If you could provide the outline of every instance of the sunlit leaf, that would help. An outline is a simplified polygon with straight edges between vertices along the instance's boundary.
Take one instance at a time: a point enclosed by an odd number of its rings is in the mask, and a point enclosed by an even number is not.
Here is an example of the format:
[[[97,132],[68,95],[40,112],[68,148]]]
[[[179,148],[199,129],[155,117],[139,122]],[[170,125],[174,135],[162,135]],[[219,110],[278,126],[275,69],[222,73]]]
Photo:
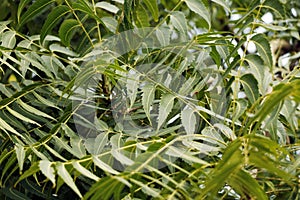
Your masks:
[[[159,129],[165,121],[167,118],[173,107],[174,101],[174,96],[170,94],[165,94],[163,95],[162,95],[159,107],[158,124],[157,130],[158,129]]]
[[[208,25],[209,29],[211,26],[211,21],[209,12],[207,8],[203,3],[202,1],[196,0],[185,0],[186,3],[189,8],[190,9],[204,19]]]
[[[55,172],[51,162],[47,160],[41,160],[39,163],[39,167],[42,173],[51,181],[54,186],[56,185],[55,176],[54,172]]]
[[[152,84],[148,84],[144,86],[142,90],[143,90],[142,102],[144,110],[148,119],[150,123],[150,126],[152,123],[150,115],[150,109],[153,103],[154,99],[155,92],[156,88]]]
[[[107,2],[101,1],[103,2],[99,2],[95,4],[95,7],[97,7],[105,10],[112,13],[116,14],[119,10],[119,8],[114,5]]]
[[[82,196],[79,190],[73,180],[71,176],[65,167],[62,163],[57,163],[56,165],[57,173],[60,177],[81,199],[82,197]]]

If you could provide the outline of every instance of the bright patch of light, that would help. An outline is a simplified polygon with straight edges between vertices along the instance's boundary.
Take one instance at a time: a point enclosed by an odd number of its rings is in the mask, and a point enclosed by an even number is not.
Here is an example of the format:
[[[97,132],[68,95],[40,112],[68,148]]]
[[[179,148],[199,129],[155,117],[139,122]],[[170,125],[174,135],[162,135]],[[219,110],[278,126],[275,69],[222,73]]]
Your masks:
[[[289,53],[287,54],[286,54],[280,57],[279,60],[279,65],[283,67],[288,65],[290,61],[290,53]]]
[[[295,8],[293,8],[292,7],[291,12],[294,17],[297,17],[297,12]]]
[[[250,27],[246,27],[248,28],[245,28],[243,32],[245,33],[243,34],[249,34],[251,32],[251,28]]]
[[[256,47],[254,42],[250,41],[249,40],[247,47],[248,52],[251,53],[255,53],[256,51]]]
[[[257,33],[265,33],[267,30],[264,28],[260,26],[261,27],[256,28],[255,31]]]
[[[274,19],[273,20],[273,15],[269,12],[267,12],[267,13],[263,15],[261,19],[266,23],[269,24],[273,23]]]
[[[246,96],[247,95],[243,92],[239,92],[238,94],[238,98],[245,98]]]
[[[232,14],[230,20],[232,21],[239,20],[242,16],[243,15],[237,14]]]

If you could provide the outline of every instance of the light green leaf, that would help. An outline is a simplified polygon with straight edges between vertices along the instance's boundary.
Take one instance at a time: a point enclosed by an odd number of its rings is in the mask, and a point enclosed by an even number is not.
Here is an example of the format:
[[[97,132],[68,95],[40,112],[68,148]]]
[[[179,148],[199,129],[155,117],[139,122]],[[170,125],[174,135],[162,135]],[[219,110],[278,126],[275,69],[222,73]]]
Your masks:
[[[272,69],[273,65],[273,61],[271,49],[269,42],[265,37],[265,36],[261,34],[254,35],[251,39],[255,44],[258,52],[266,65],[271,69]]]
[[[46,7],[56,1],[54,0],[37,0],[39,1],[35,1],[28,9],[20,18],[18,26],[21,27],[27,22],[36,16],[46,8]],[[24,4],[21,4],[18,11],[20,15],[23,8],[22,8]],[[21,3],[27,3],[25,1]]]
[[[33,95],[42,103],[46,106],[52,107],[57,109],[61,109],[55,105],[55,103],[43,97],[37,93],[35,92],[33,92]]]
[[[175,11],[171,13],[170,17],[170,21],[175,28],[176,29],[177,29],[180,34],[180,36],[182,39],[182,41],[187,41],[188,37],[187,32],[188,28],[187,27],[187,22],[185,16],[182,12],[176,11]]]
[[[196,129],[196,126],[197,122],[196,117],[194,113],[194,110],[187,106],[181,112],[181,121],[184,128],[187,134],[194,134]]]
[[[112,174],[119,174],[119,172],[115,170],[110,166],[99,159],[98,157],[94,156],[93,157],[93,161],[95,165],[101,169],[106,172],[108,172]]]
[[[21,145],[17,143],[15,146],[15,150],[17,159],[18,161],[20,172],[22,172],[25,158],[26,151],[24,147],[24,146]]]
[[[1,42],[2,42],[1,46],[11,49],[15,47],[16,43],[16,36],[15,38],[16,33],[13,31],[7,31],[3,33],[1,38]]]
[[[75,57],[79,55],[78,54],[67,48],[58,44],[54,44],[50,45],[49,49],[54,52],[56,52],[63,53],[63,54]]]
[[[154,100],[155,90],[156,90],[155,86],[151,84],[149,84],[145,85],[142,89],[143,92],[142,97],[142,102],[144,110],[148,119],[150,123],[151,126],[152,124],[152,123],[150,115],[150,108],[152,105]]]
[[[5,64],[7,66],[17,74],[21,77],[23,78],[22,74],[20,74],[20,73],[13,65],[8,62],[7,62],[5,58],[3,60],[0,56],[0,62],[1,64]],[[2,70],[2,68],[0,68],[0,73]]]
[[[13,115],[17,118],[18,118],[23,121],[26,122],[38,125],[38,126],[42,126],[41,125],[33,120],[30,119],[17,112],[13,110],[8,107],[5,108]]]
[[[112,149],[114,150],[111,150],[111,153],[114,158],[121,163],[125,165],[132,165],[134,162],[126,156],[116,149]]]
[[[41,30],[40,39],[41,43],[43,42],[46,36],[54,27],[59,21],[65,15],[70,11],[69,7],[64,5],[61,5],[52,10],[52,11],[48,16]]]
[[[68,19],[64,20],[59,29],[59,36],[61,40],[62,43],[66,46],[70,46],[70,42],[74,34],[75,29],[79,27],[81,27],[80,26],[77,20],[73,19]]]
[[[24,137],[12,127],[2,119],[0,117],[0,129],[7,133],[7,131],[9,131],[17,135],[17,136]]]
[[[160,128],[167,118],[173,107],[174,101],[174,96],[170,94],[163,94],[161,98],[160,104],[159,107],[158,124],[157,130],[160,129]]]
[[[201,2],[203,1],[197,0],[184,0],[189,8],[191,10],[197,14],[205,20],[208,25],[209,30],[211,26],[211,21],[209,11],[206,6]]]
[[[120,9],[116,6],[107,2],[101,1],[103,2],[99,2],[95,4],[95,7],[100,8],[107,11],[112,13],[117,14],[117,13],[119,10]]]
[[[248,104],[247,100],[243,99],[239,99],[234,103],[236,103],[235,112],[233,114],[232,120],[235,121],[245,112],[248,106]]]
[[[33,66],[46,73],[47,76],[51,78],[54,78],[52,74],[46,66],[40,63],[41,62],[43,62],[40,56],[36,53],[32,51],[30,52],[29,52],[24,55],[24,54],[20,52],[16,52],[17,56],[18,56],[26,61],[30,62]]]
[[[74,137],[78,136],[78,135],[74,133],[74,132],[70,127],[65,124],[61,124],[61,128],[63,129],[67,136],[71,138]]]
[[[159,41],[161,46],[166,46],[170,44],[171,35],[171,31],[169,27],[165,24],[162,25],[158,27],[157,26],[156,32],[156,36]]]
[[[209,164],[207,162],[203,160],[198,158],[199,157],[194,156],[189,152],[185,149],[186,150],[178,148],[174,146],[170,146],[166,152],[166,154],[171,156],[184,159],[193,163],[205,164]]]
[[[79,190],[75,184],[72,178],[69,173],[66,169],[64,165],[65,164],[60,163],[57,163],[56,165],[57,173],[68,186],[81,198],[82,198],[82,196]]]
[[[101,19],[104,24],[108,29],[110,31],[113,33],[115,33],[117,29],[118,24],[117,20],[112,17],[102,17]]]
[[[56,121],[56,119],[55,119],[51,116],[31,106],[23,102],[22,100],[18,99],[17,101],[19,105],[25,109],[27,111],[37,115],[40,116],[51,119],[52,120]]]
[[[159,13],[158,9],[157,0],[146,0],[142,1],[144,2],[151,13],[153,17],[155,22],[157,22],[158,21]]]
[[[230,5],[228,4],[226,0],[211,0],[214,2],[218,4],[224,8],[224,10],[228,12],[229,13],[231,13]]]
[[[93,180],[97,181],[101,178],[98,177],[94,174],[84,167],[77,161],[73,161],[72,164],[75,169],[83,175]]]
[[[81,158],[83,154],[80,149],[76,151],[76,149],[74,149],[69,146],[67,141],[63,140],[63,139],[56,136],[53,136],[54,140],[55,138],[56,144],[56,145],[66,150],[78,158]],[[81,145],[77,143],[75,144],[73,145]],[[84,148],[82,147],[77,147],[80,148]]]
[[[83,143],[83,139],[82,139],[78,136],[74,137],[71,137],[70,139],[70,143],[72,147],[74,153],[76,153],[77,157],[80,158],[84,157],[86,154],[85,149]]]
[[[218,128],[224,135],[232,141],[236,139],[237,138],[233,131],[234,130],[232,130],[227,126],[225,124],[217,123],[213,125],[215,126],[214,127]]]
[[[105,146],[108,142],[108,134],[106,133],[99,133],[96,138],[89,138],[85,140],[85,146],[86,148],[91,154],[96,155],[100,154]]]
[[[127,95],[130,100],[130,108],[132,107],[135,102],[136,96],[137,96],[137,92],[139,85],[139,81],[140,75],[139,75],[132,71],[131,70],[127,76],[126,89],[127,87]]]
[[[258,55],[250,54],[245,56],[245,60],[246,60],[250,67],[250,71],[259,83],[261,84],[263,83],[264,75],[264,65],[263,61]]]
[[[53,164],[50,161],[46,160],[41,160],[39,163],[39,167],[41,171],[53,184],[54,187],[56,184],[54,170],[54,169],[51,165]]]

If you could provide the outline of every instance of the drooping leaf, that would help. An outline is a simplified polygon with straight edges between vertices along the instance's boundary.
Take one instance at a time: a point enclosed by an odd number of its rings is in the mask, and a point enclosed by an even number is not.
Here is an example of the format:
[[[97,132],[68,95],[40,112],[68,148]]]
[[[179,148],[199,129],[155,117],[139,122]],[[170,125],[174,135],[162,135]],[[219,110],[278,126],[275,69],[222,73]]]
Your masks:
[[[20,145],[21,144],[16,144],[15,147],[16,156],[18,161],[20,172],[24,171],[23,170],[23,167],[25,159],[26,150],[25,150],[24,146]]]
[[[20,23],[20,20],[21,14],[26,5],[27,5],[32,1],[30,0],[21,0],[18,6],[17,15],[18,22]]]
[[[148,119],[150,123],[151,126],[152,124],[152,123],[150,115],[150,109],[153,103],[154,99],[155,92],[156,88],[152,84],[148,84],[144,86],[142,90],[143,90],[142,98],[142,102],[144,110]]]
[[[18,112],[14,111],[15,110],[8,108],[10,107],[6,107],[7,110],[13,115],[17,118],[18,118],[23,121],[26,122],[38,125],[38,126],[42,126],[41,125],[33,120],[28,118],[29,117],[26,117]]]
[[[76,29],[76,28],[80,27],[80,26],[77,20],[73,19],[68,19],[64,20],[59,29],[59,36],[61,40],[62,43],[67,46],[70,46],[70,42],[73,36]]]
[[[110,3],[102,1],[103,2],[99,2],[95,4],[95,7],[100,8],[109,12],[116,14],[119,10],[120,9],[116,6]]]
[[[38,162],[34,162],[30,167],[30,168],[23,173],[19,178],[18,180],[15,184],[15,186],[21,181],[28,177],[33,175],[40,171],[39,163]]]
[[[158,21],[159,13],[158,9],[157,0],[145,0],[142,2],[144,2],[151,13],[155,22],[157,22]]]
[[[171,13],[170,17],[170,21],[175,28],[180,34],[181,39],[182,37],[182,41],[187,41],[188,36],[187,33],[188,28],[187,26],[187,22],[185,16],[182,12],[176,11],[175,11]]]
[[[245,193],[244,194],[249,196],[255,198],[263,200],[267,200],[268,198],[266,194],[258,183],[249,173],[244,170],[240,169],[229,178],[229,183],[235,190],[241,194]]]
[[[83,143],[83,139],[77,136],[75,137],[71,137],[70,139],[70,143],[72,147],[74,153],[76,153],[77,157],[80,158],[81,158],[86,155],[85,149]]]
[[[62,180],[81,198],[82,198],[82,196],[78,188],[74,182],[71,176],[65,167],[64,164],[60,163],[57,163],[56,165],[57,173]]]
[[[117,20],[112,17],[102,17],[101,19],[104,24],[109,30],[110,31],[113,33],[115,33],[116,32],[118,23]]]
[[[181,111],[181,121],[184,128],[187,134],[194,134],[197,126],[197,119],[193,109],[188,106]]]
[[[11,49],[15,47],[16,43],[16,32],[12,31],[7,31],[2,34],[1,42],[1,46]]]
[[[198,0],[185,0],[186,3],[190,10],[191,10],[197,14],[205,20],[208,25],[209,29],[211,26],[211,21],[209,12],[207,8],[203,3],[202,1]]]
[[[100,23],[102,22],[100,18],[95,14],[90,3],[84,0],[79,0],[75,2],[72,5],[72,9],[81,11],[82,12],[87,14],[91,17],[98,21]]]
[[[150,26],[148,14],[147,16],[147,10],[140,4],[136,10],[136,15],[134,16],[135,18],[135,23],[136,23],[138,27],[142,28],[143,27],[148,27]]]
[[[85,194],[84,199],[98,200],[99,199],[108,200],[113,198],[114,199],[121,199],[121,192],[125,185],[121,181],[120,182],[118,177],[108,176],[101,179],[101,180],[92,185],[91,189]]]
[[[4,120],[0,118],[0,129],[7,133],[8,135],[7,131],[9,131],[17,135],[17,136],[24,137],[12,127],[5,121]]]
[[[95,165],[104,171],[112,174],[118,174],[120,173],[107,164],[99,159],[98,157],[94,156],[93,157],[93,161]]]
[[[290,84],[286,84],[282,83],[283,84],[280,84],[275,87],[273,92],[269,95],[266,98],[263,102],[262,106],[259,109],[253,118],[252,118],[251,122],[258,120],[258,123],[255,125],[258,127],[262,121],[262,120],[266,118],[266,117],[276,105],[280,104],[282,100],[284,100],[287,96],[291,95],[294,90],[294,89]]]
[[[39,161],[39,167],[42,173],[51,181],[54,186],[56,185],[55,176],[54,172],[55,172],[51,162],[47,160],[43,160]]]
[[[158,131],[167,118],[173,107],[175,96],[174,96],[171,94],[163,94],[160,101],[159,110],[158,121],[158,125],[157,129]]]
[[[234,121],[235,121],[246,111],[248,104],[248,102],[244,99],[239,99],[235,102],[236,104],[235,111],[233,116],[232,119]]]
[[[256,80],[252,74],[247,74],[241,77],[241,82],[243,86],[246,96],[249,100],[252,105],[258,98],[259,96],[258,84]]]
[[[230,6],[226,0],[211,0],[214,2],[218,4],[224,8],[224,10],[228,12],[228,13],[232,13],[231,12]]]
[[[273,59],[270,45],[268,40],[262,34],[258,34],[254,36],[251,39],[255,44],[258,52],[266,65],[271,69],[272,69],[273,65]]]
[[[53,117],[33,107],[25,103],[21,100],[19,100],[21,99],[17,100],[18,104],[22,107],[27,111],[37,115],[40,116],[56,121]]]
[[[77,161],[73,161],[72,164],[75,169],[83,175],[93,180],[98,181],[100,178],[96,176],[96,175],[84,167]]]
[[[42,43],[47,35],[55,26],[62,18],[65,15],[70,11],[69,7],[65,6],[66,5],[61,5],[54,9],[48,16],[41,30],[40,39],[41,43]]]
[[[130,100],[130,108],[132,107],[135,102],[136,96],[137,96],[137,92],[139,85],[140,81],[139,83],[140,75],[136,74],[137,73],[132,71],[132,73],[129,72],[126,84],[127,91],[127,95]]]
[[[166,46],[170,44],[171,35],[171,31],[169,27],[164,24],[165,25],[159,26],[156,30],[156,36],[162,46]]]
[[[18,26],[21,27],[27,22],[36,16],[43,11],[46,7],[56,1],[54,0],[38,0],[33,3],[23,15],[21,15]],[[19,8],[19,13],[20,15],[23,8],[21,7],[24,7],[24,3],[28,3],[25,1],[23,1]]]

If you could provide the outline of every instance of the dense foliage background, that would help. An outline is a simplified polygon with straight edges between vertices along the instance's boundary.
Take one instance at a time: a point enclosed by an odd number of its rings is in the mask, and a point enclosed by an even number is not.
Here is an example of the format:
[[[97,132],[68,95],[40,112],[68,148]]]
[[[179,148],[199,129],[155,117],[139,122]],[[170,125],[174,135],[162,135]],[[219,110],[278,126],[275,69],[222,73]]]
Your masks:
[[[0,199],[169,199],[299,199],[300,154],[299,129],[300,75],[299,69],[300,47],[299,29],[300,2],[296,0],[123,0],[102,1],[92,0],[2,0],[0,7],[0,164]]]

